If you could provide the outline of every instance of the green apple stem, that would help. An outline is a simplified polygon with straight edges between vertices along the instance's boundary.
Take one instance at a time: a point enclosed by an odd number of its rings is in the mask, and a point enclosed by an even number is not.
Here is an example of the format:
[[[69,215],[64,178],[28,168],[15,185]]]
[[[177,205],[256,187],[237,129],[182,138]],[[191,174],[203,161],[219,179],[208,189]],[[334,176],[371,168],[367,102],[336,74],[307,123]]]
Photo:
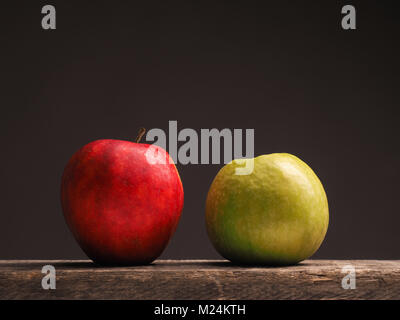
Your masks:
[[[135,140],[136,143],[139,143],[144,134],[145,134],[146,130],[145,128],[141,127],[138,132],[138,134]]]

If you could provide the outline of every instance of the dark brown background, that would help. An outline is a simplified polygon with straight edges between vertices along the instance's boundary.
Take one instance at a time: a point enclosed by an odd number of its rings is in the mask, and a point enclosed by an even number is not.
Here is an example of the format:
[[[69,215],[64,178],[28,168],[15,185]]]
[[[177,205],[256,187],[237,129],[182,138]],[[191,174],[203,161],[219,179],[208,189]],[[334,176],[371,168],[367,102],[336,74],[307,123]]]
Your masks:
[[[400,227],[399,196],[399,70],[399,11],[392,1],[351,1],[357,8],[357,31],[345,31],[340,28],[341,7],[348,2],[331,1],[269,1],[260,6],[246,2],[162,1],[133,4],[128,1],[18,1],[13,5],[1,3],[0,53],[1,159],[0,258],[84,258],[83,254],[64,223],[59,200],[60,176],[68,159],[78,148],[93,140],[101,138],[133,139],[139,127],[168,129],[168,120],[177,120],[179,128],[255,128],[256,155],[277,152],[288,152],[297,155],[313,168],[325,186],[330,206],[330,225],[325,242],[314,258],[399,258]],[[178,165],[185,190],[185,206],[177,232],[162,257],[167,258],[219,258],[207,238],[204,223],[204,200],[209,186],[220,165]],[[41,7],[49,2],[57,8],[57,31],[41,30]]]

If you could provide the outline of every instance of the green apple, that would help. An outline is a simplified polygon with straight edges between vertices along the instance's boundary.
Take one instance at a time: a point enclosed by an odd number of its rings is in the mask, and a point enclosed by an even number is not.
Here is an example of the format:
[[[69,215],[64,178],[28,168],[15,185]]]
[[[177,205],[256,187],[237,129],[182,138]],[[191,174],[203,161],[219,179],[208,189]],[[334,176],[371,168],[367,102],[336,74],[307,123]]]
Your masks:
[[[296,156],[285,153],[275,153],[239,161],[233,160],[222,168],[213,181],[207,196],[206,207],[206,224],[209,237],[217,251],[225,258],[239,264],[284,265],[295,264],[313,255],[320,246],[327,231],[329,219],[328,203],[325,191],[319,179],[310,167]],[[237,168],[243,167],[243,161],[253,161],[253,171],[247,175],[237,175]]]

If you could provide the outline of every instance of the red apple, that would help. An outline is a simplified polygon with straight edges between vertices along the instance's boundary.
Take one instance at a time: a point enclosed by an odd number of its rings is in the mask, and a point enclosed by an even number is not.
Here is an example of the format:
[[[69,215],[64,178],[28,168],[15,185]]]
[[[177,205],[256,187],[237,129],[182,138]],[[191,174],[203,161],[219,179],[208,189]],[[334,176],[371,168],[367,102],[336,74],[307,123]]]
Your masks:
[[[97,140],[86,145],[74,154],[66,166],[62,177],[61,194],[62,207],[66,221],[75,238],[85,253],[94,261],[101,264],[144,264],[149,263],[158,258],[167,245],[177,226],[183,206],[183,188],[177,169],[164,149],[151,145],[118,140]],[[168,159],[158,164],[151,160],[155,153],[158,159]]]

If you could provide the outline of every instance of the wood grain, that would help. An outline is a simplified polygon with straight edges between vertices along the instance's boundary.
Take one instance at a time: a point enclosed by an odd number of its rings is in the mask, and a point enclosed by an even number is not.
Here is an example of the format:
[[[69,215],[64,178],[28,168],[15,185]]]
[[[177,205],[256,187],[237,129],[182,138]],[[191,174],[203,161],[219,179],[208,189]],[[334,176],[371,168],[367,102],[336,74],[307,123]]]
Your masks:
[[[285,267],[248,267],[236,266],[224,260],[159,260],[149,266],[119,267],[102,267],[85,260],[66,261],[62,260],[41,261],[3,260],[0,264],[0,299],[396,299],[400,299],[400,260],[307,260],[295,266]],[[52,264],[56,270],[56,290],[43,290],[41,283],[42,279],[45,275],[41,273],[42,266]],[[342,289],[342,280],[346,273],[342,273],[342,268],[347,265],[354,266],[356,273],[356,289]]]

